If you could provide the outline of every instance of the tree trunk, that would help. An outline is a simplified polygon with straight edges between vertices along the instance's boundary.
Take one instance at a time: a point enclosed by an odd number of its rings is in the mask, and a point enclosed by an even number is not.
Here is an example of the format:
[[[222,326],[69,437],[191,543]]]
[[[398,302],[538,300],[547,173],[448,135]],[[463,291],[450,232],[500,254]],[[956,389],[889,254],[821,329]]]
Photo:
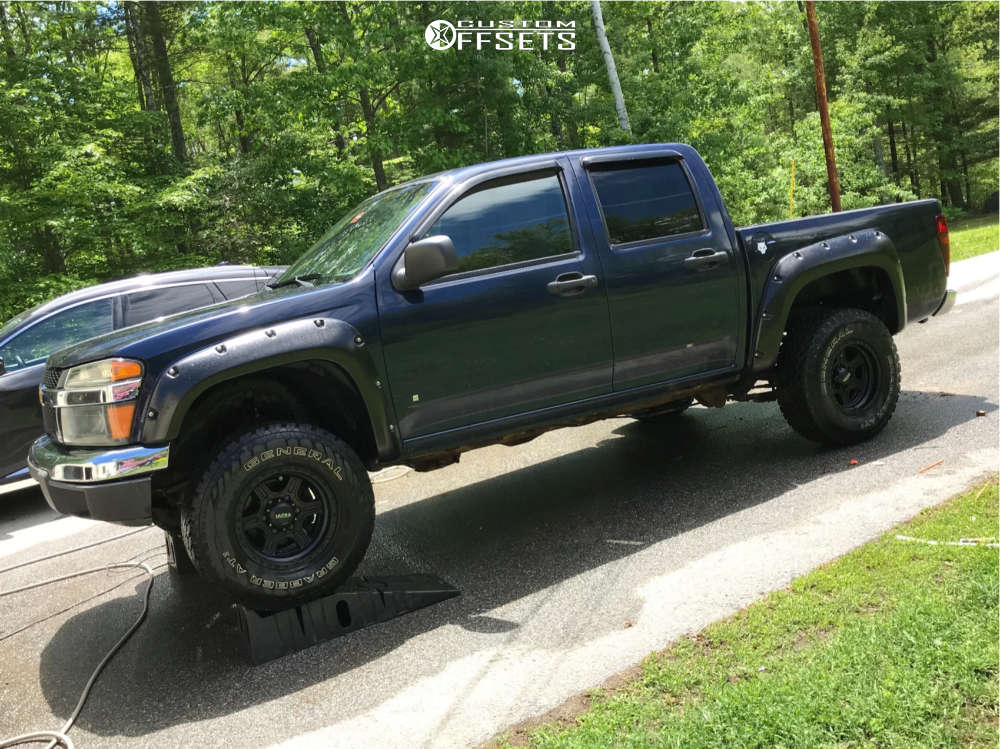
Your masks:
[[[598,41],[606,67],[611,90],[614,100],[619,123],[622,130],[631,134],[631,128],[618,75],[613,55],[606,35],[601,7],[600,0],[591,0],[593,20]]]
[[[954,154],[949,150],[945,148],[941,152],[939,156],[939,162],[941,169],[942,177],[941,181],[943,186],[946,190],[951,204],[965,209],[966,205],[963,195],[961,183],[958,177],[958,171]]]
[[[234,112],[235,119],[237,127],[237,134],[239,146],[241,154],[246,155],[250,154],[252,149],[252,139],[246,127],[244,116],[242,110],[237,107]]]
[[[656,47],[656,41],[653,34],[653,29],[651,17],[647,17],[646,20],[648,34],[650,42],[651,56],[651,60],[654,73],[659,73],[659,62]]]
[[[16,53],[14,47],[13,40],[6,8],[5,3],[0,2],[0,33],[2,33],[2,39],[6,54],[8,58],[16,58]]]
[[[841,208],[839,180],[836,168],[835,153],[828,108],[824,66],[820,41],[814,0],[806,0],[805,5],[813,58],[816,87],[817,105],[819,110],[828,177],[828,188],[833,212],[839,212]]]
[[[147,31],[151,41],[155,66],[170,129],[173,154],[178,161],[183,163],[186,159],[185,141],[180,110],[176,94],[176,87],[170,66],[162,24],[161,2],[148,2],[143,5]]]
[[[964,180],[965,188],[966,205],[969,209],[973,207],[971,184],[965,151],[961,151],[960,154],[961,166]]]
[[[894,125],[893,121],[890,116],[888,120],[888,127],[887,127],[890,150],[891,167],[893,180],[898,185],[900,180],[898,156]]]
[[[33,242],[34,247],[41,252],[42,264],[45,274],[64,273],[66,269],[64,256],[56,237],[47,226],[42,228],[36,228],[32,230]]]
[[[25,17],[23,9],[20,4],[15,4],[14,7],[17,18],[18,24],[22,34],[25,51],[25,55],[29,55],[32,54],[32,46],[27,21]]]
[[[307,26],[304,30],[306,38],[312,52],[317,71],[321,74],[325,74],[329,70],[322,51],[322,47],[315,32],[315,29]],[[335,144],[339,154],[343,154],[346,148],[346,143],[344,137],[340,131],[340,124],[338,118],[334,118],[335,126]]]
[[[152,111],[159,109],[152,90],[150,70],[146,56],[146,40],[142,30],[140,11],[137,2],[124,2],[125,26],[130,58],[132,64],[137,86],[137,96],[141,110]]]
[[[901,128],[903,139],[905,159],[910,180],[911,186],[916,194],[920,196],[920,189],[919,176],[914,167],[914,159],[916,151],[915,144],[911,152],[910,138],[913,134],[912,127],[908,136],[905,120],[901,122]]]
[[[359,94],[361,106],[366,128],[366,137],[373,170],[378,190],[382,191],[388,187],[388,183],[384,168],[381,151],[371,142],[376,130],[375,110],[372,104],[367,87],[361,87]]]
[[[323,55],[321,46],[316,36],[315,31],[312,27],[305,27],[304,32],[313,55],[318,73],[324,74],[328,71]]]

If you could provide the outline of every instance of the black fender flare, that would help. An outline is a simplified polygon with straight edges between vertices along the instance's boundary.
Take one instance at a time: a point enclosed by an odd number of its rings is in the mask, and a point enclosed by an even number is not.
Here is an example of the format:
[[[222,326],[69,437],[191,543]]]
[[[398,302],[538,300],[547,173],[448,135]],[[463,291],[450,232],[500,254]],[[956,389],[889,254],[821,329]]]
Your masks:
[[[344,321],[323,317],[289,321],[239,334],[187,354],[165,367],[144,405],[144,417],[138,439],[145,444],[165,443],[178,438],[185,417],[196,399],[210,388],[223,382],[278,366],[308,361],[324,361],[338,366],[360,395],[369,418],[380,459],[398,455],[399,447],[386,389],[380,381],[369,347],[357,329]]]
[[[777,261],[770,271],[762,295],[754,326],[752,372],[758,374],[770,368],[775,364],[790,312],[797,296],[808,284],[827,275],[858,268],[876,268],[886,272],[894,292],[896,320],[893,332],[901,331],[906,322],[906,300],[903,273],[898,253],[892,240],[881,230],[871,229],[838,236],[805,246],[786,255]]]

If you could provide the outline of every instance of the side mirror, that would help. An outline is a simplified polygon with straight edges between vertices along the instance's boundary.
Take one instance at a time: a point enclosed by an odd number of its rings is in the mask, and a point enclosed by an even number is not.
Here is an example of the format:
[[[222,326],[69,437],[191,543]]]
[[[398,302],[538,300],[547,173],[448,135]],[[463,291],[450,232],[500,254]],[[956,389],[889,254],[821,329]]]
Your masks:
[[[0,376],[4,375],[6,371],[4,363],[2,358],[0,358]]]
[[[400,291],[414,290],[426,283],[458,269],[457,255],[452,240],[446,235],[436,235],[418,240],[408,245],[393,271],[392,280],[394,287]]]

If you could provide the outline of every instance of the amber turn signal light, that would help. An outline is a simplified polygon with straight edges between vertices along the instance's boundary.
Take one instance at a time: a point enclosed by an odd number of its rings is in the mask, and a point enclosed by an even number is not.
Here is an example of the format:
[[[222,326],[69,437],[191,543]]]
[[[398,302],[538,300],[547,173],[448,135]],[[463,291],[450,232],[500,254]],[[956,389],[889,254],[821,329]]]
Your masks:
[[[129,403],[111,405],[106,408],[106,413],[109,430],[111,437],[116,440],[124,440],[129,437],[136,404],[133,402]]]
[[[111,365],[111,377],[112,381],[118,381],[139,378],[142,374],[142,367],[139,362],[128,360],[112,360]]]

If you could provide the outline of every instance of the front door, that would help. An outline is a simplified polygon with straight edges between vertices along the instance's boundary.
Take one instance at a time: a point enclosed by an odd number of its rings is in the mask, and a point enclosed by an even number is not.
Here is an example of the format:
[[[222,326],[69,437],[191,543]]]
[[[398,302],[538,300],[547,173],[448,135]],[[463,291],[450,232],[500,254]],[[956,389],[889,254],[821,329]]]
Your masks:
[[[598,210],[592,210],[594,234],[602,239],[615,358],[614,391],[736,369],[743,322],[740,258],[734,250],[719,210],[710,210],[697,199],[688,170],[678,157],[637,161],[589,163],[583,176],[589,183]]]
[[[478,183],[455,198],[421,235],[449,235],[459,258],[459,270],[412,292],[397,292],[388,282],[378,285],[381,332],[391,394],[403,440],[610,393],[612,353],[605,292],[598,258],[586,251],[571,221],[562,163],[554,160],[551,165]]]
[[[0,348],[0,357],[4,362],[6,373],[0,376],[0,479],[17,472],[25,466],[28,451],[33,441],[43,434],[44,429],[38,395],[38,387],[44,374],[46,360],[50,354],[91,337],[113,331],[113,299],[105,298],[84,303],[61,311],[36,323],[5,340]]]

